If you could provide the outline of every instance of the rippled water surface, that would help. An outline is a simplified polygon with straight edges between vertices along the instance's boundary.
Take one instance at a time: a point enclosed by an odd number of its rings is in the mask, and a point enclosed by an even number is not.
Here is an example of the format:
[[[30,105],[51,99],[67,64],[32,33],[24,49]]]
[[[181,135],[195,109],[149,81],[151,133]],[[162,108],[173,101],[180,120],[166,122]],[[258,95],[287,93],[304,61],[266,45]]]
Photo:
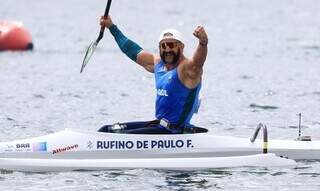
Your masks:
[[[314,139],[320,138],[320,1],[314,0],[261,0],[257,1],[241,0],[204,0],[200,1],[184,0],[171,1],[167,0],[139,1],[122,0],[112,2],[111,13],[114,21],[125,34],[149,51],[157,52],[157,38],[162,29],[172,27],[183,31],[186,43],[186,55],[191,56],[196,45],[192,32],[197,25],[204,25],[209,35],[209,51],[204,70],[202,94],[203,98],[200,112],[193,120],[195,124],[206,127],[214,134],[249,137],[257,124],[261,122],[268,124],[270,138],[294,139],[297,135],[298,113],[302,112],[303,134],[312,135]],[[22,21],[33,37],[36,50],[29,52],[0,52],[0,140],[5,141],[46,134],[69,128],[73,128],[94,131],[104,124],[121,121],[146,120],[153,118],[155,93],[153,76],[134,64],[119,51],[111,35],[107,32],[83,74],[79,74],[84,52],[89,43],[97,37],[99,29],[98,18],[104,12],[105,0],[40,0],[0,0],[0,19]],[[299,162],[296,168],[243,168],[193,172],[143,170],[139,169],[123,171],[48,173],[41,174],[12,172],[1,172],[0,177],[0,190],[196,190],[320,190],[320,162]]]

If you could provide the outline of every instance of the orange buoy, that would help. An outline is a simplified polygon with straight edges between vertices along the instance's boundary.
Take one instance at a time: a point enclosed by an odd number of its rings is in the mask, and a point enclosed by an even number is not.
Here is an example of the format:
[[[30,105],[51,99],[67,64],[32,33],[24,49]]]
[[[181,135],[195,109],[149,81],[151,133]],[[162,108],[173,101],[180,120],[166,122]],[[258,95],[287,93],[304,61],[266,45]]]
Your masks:
[[[20,50],[31,50],[33,49],[33,45],[32,41],[31,36],[27,30],[22,27],[22,23],[16,22],[12,22],[0,21],[0,51],[11,50],[11,51]]]

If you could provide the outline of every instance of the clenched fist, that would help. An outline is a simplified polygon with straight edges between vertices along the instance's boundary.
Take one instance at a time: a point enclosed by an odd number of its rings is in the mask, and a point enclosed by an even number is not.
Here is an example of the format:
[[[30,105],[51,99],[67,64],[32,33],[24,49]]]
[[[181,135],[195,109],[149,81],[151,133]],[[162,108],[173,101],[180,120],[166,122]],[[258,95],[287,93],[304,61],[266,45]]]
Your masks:
[[[206,46],[208,43],[208,38],[205,30],[203,26],[197,26],[193,33],[194,36],[199,39],[199,44],[203,46]]]
[[[106,28],[104,27],[110,28],[113,24],[112,20],[111,19],[110,15],[106,16],[108,17],[102,16],[100,18],[100,26]]]

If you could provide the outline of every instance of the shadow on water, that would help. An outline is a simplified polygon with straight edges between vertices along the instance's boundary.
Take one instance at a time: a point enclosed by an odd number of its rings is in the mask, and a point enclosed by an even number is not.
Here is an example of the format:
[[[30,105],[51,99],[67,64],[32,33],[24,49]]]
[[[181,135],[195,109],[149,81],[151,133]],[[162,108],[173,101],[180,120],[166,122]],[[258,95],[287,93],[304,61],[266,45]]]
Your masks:
[[[255,78],[253,76],[245,75],[241,75],[240,78],[241,79],[246,80]]]
[[[212,187],[215,187],[215,185],[211,185],[208,181],[206,176],[203,175],[203,172],[189,171],[158,171],[161,173],[165,176],[165,181],[166,185],[156,185],[156,188],[160,189],[169,187],[175,190],[182,190],[201,189],[208,189]]]
[[[319,97],[320,95],[320,91],[316,91],[312,92],[313,95]]]
[[[320,175],[320,173],[312,172],[314,173],[309,172],[311,173],[300,173],[297,175],[304,176],[317,177],[319,177]]]
[[[242,173],[242,171],[235,171],[234,169],[210,169],[212,170],[198,171],[177,171],[159,170],[158,172],[162,174],[165,178],[166,185],[158,185],[156,186],[158,189],[171,187],[174,190],[190,190],[199,189],[203,190],[208,189],[208,190],[215,189],[224,189],[224,187],[223,186],[219,184],[219,180],[227,178],[234,175],[234,173]],[[247,171],[243,171],[243,172],[247,173]]]
[[[298,129],[300,127],[296,125],[289,125],[288,128],[294,129]],[[309,128],[309,126],[303,125],[301,125],[301,129],[302,128],[304,129]]]
[[[224,189],[218,185],[214,180],[212,183],[212,180],[224,178],[232,175],[231,171],[226,170],[222,169],[217,170],[197,171],[158,170],[134,169],[136,170],[123,170],[105,171],[99,172],[97,171],[92,173],[92,176],[96,177],[100,177],[106,181],[121,181],[125,180],[129,181],[135,179],[139,179],[139,177],[149,177],[149,180],[154,178],[158,179],[160,178],[165,180],[159,184],[154,185],[156,189],[165,189],[169,188],[173,190],[190,190],[199,189],[203,190],[215,188],[216,189]]]
[[[0,170],[0,174],[2,175],[7,174],[13,174],[13,171],[5,170]]]
[[[240,169],[236,172],[243,175],[247,175],[260,176],[270,175],[271,176],[279,176],[289,173],[285,171],[277,168],[252,168],[254,167],[250,168],[249,167],[244,169]]]
[[[118,170],[100,171],[91,171],[90,173],[93,177],[97,177],[102,179],[104,181],[109,181],[113,182],[126,181],[135,180],[139,179],[140,173],[143,172],[143,169],[133,169],[131,170]]]
[[[6,117],[7,120],[10,121],[16,121],[16,120],[10,117]]]
[[[156,186],[158,189],[167,188],[169,187],[174,190],[190,190],[199,189],[203,190],[208,189],[208,190],[215,189],[224,189],[224,186],[220,184],[221,179],[229,179],[233,177],[243,176],[241,177],[250,176],[255,176],[253,177],[262,176],[281,176],[287,174],[288,172],[284,170],[279,169],[265,168],[254,168],[247,167],[245,168],[219,169],[215,169],[203,171],[157,171],[165,176],[166,185],[158,185]]]
[[[270,110],[275,110],[280,108],[276,106],[264,105],[260,105],[253,103],[249,105],[249,107],[255,109]]]
[[[309,50],[313,50],[318,51],[320,50],[320,46],[316,45],[306,45],[302,47],[304,48],[303,49]]]

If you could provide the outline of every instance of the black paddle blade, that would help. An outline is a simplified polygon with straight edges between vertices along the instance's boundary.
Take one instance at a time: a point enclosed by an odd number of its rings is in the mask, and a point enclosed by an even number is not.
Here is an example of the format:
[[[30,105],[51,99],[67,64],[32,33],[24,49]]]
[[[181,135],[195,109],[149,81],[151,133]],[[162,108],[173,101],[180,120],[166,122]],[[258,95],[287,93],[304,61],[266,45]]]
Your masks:
[[[91,57],[96,49],[97,45],[97,42],[95,41],[91,43],[87,50],[84,58],[83,61],[80,72],[81,74],[82,72],[89,61]]]
[[[86,52],[81,68],[80,72],[81,74],[84,69],[86,65],[89,61],[89,60],[93,54],[99,42],[103,37],[104,32],[105,28],[103,27],[101,27],[100,30],[99,35],[96,41],[91,43]],[[107,3],[105,10],[104,16],[107,17],[109,13],[110,8],[112,0],[108,0]]]

